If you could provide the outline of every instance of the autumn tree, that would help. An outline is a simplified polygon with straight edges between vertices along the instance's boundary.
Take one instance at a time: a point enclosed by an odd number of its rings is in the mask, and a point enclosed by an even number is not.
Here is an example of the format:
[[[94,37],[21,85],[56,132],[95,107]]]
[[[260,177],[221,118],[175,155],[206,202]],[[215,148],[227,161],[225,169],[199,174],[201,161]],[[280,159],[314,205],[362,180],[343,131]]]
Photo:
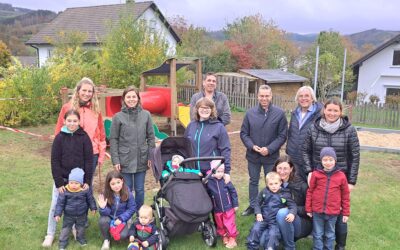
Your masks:
[[[136,20],[132,15],[126,14],[121,16],[119,21],[115,26],[110,26],[110,30],[103,43],[101,48],[100,65],[101,76],[104,83],[111,87],[120,88],[124,88],[129,85],[139,85],[139,77],[142,72],[160,65],[165,60],[168,47],[163,37],[158,34],[156,30],[152,30],[147,24],[145,20]]]
[[[286,37],[285,31],[281,30],[272,20],[267,22],[263,18],[260,14],[251,16],[247,16],[240,19],[236,19],[234,22],[227,25],[225,32],[229,40],[225,43],[238,63],[238,68],[245,66],[248,68],[293,68],[295,58],[298,53],[296,48]]]
[[[0,40],[0,67],[6,68],[11,65],[11,54],[7,46],[4,42]]]

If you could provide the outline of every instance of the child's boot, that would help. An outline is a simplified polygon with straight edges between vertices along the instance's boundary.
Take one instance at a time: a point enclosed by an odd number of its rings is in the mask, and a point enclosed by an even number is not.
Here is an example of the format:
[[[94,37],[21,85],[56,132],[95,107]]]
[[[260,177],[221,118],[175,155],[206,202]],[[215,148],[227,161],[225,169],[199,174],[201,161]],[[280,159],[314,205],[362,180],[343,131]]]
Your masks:
[[[226,247],[231,249],[236,247],[237,245],[236,239],[233,237],[229,237],[228,244],[227,242]]]
[[[51,247],[54,239],[54,236],[52,235],[46,235],[44,240],[42,244],[42,247]]]
[[[228,244],[229,240],[229,237],[225,235],[226,236],[222,236],[222,240],[224,245]]]

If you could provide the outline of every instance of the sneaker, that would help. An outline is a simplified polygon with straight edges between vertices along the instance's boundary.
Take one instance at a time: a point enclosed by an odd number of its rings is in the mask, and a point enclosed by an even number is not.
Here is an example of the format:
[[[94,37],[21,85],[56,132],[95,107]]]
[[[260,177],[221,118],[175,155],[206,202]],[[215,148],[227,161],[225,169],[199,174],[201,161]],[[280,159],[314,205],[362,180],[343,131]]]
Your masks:
[[[227,236],[223,236],[222,239],[224,245],[228,244],[229,240],[229,237]]]
[[[80,246],[83,247],[87,245],[87,241],[85,240],[81,240],[83,241],[79,241]]]
[[[231,249],[236,247],[237,245],[236,239],[232,237],[229,237],[229,240],[227,244],[226,245],[227,248]]]
[[[54,236],[52,235],[46,235],[44,240],[42,244],[42,247],[51,247],[54,239]]]
[[[110,248],[110,241],[108,240],[104,240],[103,244],[101,248],[101,250],[109,250]]]

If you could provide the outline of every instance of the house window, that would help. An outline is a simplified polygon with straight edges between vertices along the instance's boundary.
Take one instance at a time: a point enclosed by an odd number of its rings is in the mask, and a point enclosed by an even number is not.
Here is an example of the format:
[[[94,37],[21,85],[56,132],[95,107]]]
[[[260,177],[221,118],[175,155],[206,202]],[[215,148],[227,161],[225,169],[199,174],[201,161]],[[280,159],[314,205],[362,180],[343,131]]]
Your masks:
[[[400,88],[387,88],[386,91],[386,96],[391,95],[400,95]]]
[[[393,66],[400,66],[400,50],[395,50],[393,54]]]

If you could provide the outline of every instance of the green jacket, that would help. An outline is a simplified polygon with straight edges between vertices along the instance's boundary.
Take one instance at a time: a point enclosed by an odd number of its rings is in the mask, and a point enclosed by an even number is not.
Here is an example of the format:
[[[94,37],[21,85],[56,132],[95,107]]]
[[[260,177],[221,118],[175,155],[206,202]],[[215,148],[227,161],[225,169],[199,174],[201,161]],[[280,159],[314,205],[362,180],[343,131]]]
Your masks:
[[[113,117],[110,136],[110,152],[113,165],[120,164],[121,166],[121,172],[126,173],[133,173],[146,171],[150,152],[155,146],[155,139],[152,120],[150,114],[147,110],[143,110],[140,106],[128,109],[125,105],[120,112],[119,112]]]

